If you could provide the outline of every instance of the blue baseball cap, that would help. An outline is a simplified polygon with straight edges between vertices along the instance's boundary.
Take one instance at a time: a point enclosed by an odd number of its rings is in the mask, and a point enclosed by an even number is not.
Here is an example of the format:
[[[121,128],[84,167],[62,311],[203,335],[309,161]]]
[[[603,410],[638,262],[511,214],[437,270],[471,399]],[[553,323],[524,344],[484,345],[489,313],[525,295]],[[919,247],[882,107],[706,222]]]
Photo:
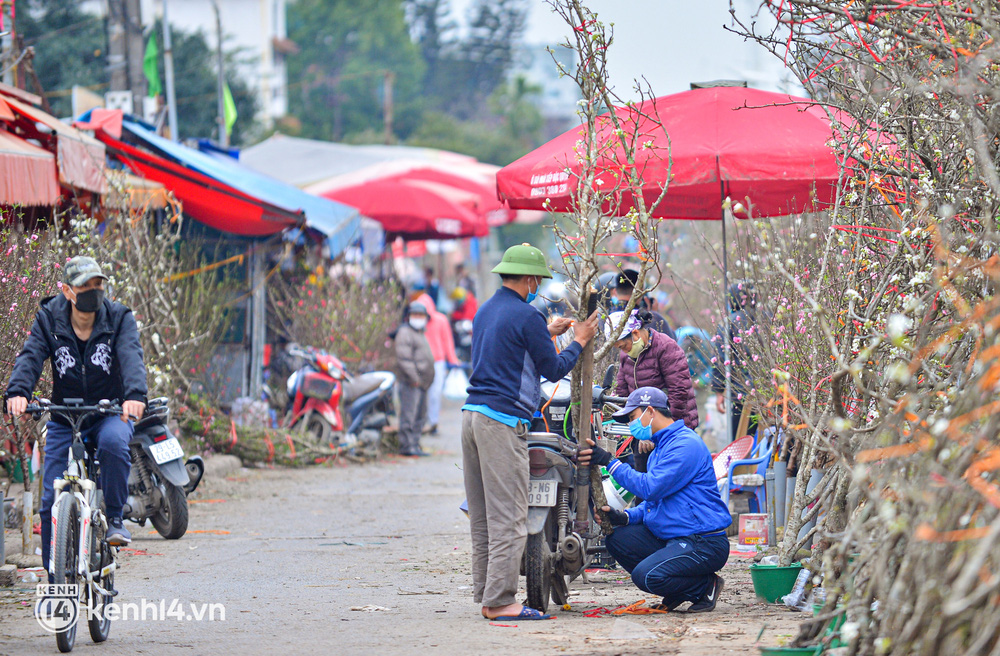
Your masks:
[[[628,397],[624,408],[620,411],[612,415],[614,419],[620,423],[628,423],[631,412],[638,408],[652,407],[660,411],[664,414],[667,414],[669,408],[667,395],[660,389],[653,387],[641,387],[632,392]]]

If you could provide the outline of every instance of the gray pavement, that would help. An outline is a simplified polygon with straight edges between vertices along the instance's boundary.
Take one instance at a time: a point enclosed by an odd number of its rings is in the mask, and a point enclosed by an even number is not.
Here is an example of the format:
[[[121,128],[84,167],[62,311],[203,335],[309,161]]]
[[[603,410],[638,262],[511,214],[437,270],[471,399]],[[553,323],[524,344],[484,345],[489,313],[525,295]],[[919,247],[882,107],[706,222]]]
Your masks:
[[[205,481],[192,500],[189,534],[177,541],[165,541],[150,528],[131,525],[136,551],[124,553],[118,578],[119,604],[177,605],[167,618],[116,621],[107,644],[93,645],[85,629],[78,635],[76,652],[84,654],[270,654],[291,649],[304,654],[522,653],[545,654],[568,653],[756,653],[752,642],[765,617],[769,626],[793,626],[786,612],[755,604],[747,580],[732,577],[717,611],[709,616],[583,617],[581,610],[632,603],[643,597],[621,572],[594,574],[591,583],[574,582],[571,611],[556,609],[558,621],[496,625],[482,619],[470,596],[468,523],[458,507],[463,499],[458,404],[445,404],[441,437],[423,439],[433,458],[388,458],[375,464],[319,466],[305,469],[242,469]],[[35,623],[30,608],[34,593],[22,584],[19,589],[0,589],[0,656],[23,656],[57,653],[54,638]],[[225,620],[208,621],[187,618],[202,609],[199,604],[224,604]],[[612,631],[634,632],[635,625],[647,632],[645,639],[611,640]],[[745,570],[743,562],[729,566]]]

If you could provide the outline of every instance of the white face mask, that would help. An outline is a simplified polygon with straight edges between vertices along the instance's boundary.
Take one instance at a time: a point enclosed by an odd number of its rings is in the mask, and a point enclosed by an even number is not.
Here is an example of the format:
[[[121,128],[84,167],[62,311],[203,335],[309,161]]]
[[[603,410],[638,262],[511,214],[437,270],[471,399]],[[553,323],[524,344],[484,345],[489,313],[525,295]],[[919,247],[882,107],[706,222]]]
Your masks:
[[[412,317],[409,320],[409,324],[413,329],[418,330],[422,330],[426,327],[427,323],[427,318],[421,317],[422,318]]]

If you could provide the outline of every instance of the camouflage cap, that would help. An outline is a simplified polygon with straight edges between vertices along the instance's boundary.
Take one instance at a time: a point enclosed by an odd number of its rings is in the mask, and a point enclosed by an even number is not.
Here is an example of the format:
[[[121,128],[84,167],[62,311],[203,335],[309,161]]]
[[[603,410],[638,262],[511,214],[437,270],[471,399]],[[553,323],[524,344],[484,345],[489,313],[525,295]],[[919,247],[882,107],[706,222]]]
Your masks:
[[[102,271],[95,259],[87,256],[77,256],[70,259],[64,267],[65,274],[64,278],[64,282],[69,285],[75,287],[81,286],[93,278],[98,277],[106,280],[108,278]]]

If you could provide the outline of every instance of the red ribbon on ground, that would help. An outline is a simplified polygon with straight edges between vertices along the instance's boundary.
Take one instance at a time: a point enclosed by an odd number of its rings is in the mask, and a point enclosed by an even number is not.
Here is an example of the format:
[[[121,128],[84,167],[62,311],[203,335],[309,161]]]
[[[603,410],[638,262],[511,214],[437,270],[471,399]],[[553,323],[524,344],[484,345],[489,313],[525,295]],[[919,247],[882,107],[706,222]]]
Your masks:
[[[659,614],[666,614],[668,611],[656,608],[648,607],[643,606],[647,600],[643,599],[624,607],[620,607],[611,612],[614,615],[621,615],[625,614],[636,615]]]
[[[263,438],[266,446],[268,450],[268,455],[266,461],[268,463],[272,463],[274,458],[274,446],[272,440],[271,440],[267,431],[265,431]]]

